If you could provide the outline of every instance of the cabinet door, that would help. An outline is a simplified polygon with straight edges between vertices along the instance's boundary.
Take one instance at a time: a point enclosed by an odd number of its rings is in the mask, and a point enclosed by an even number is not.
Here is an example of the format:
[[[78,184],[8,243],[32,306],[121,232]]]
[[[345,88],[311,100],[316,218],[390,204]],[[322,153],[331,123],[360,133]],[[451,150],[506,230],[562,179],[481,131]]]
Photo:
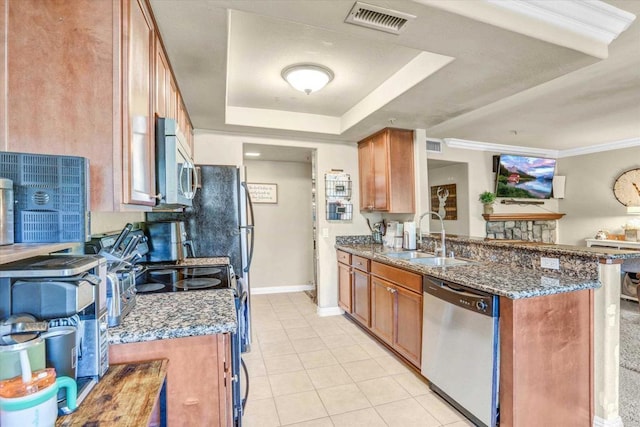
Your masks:
[[[155,206],[155,152],[153,102],[153,67],[154,59],[153,55],[155,36],[154,25],[144,0],[125,1],[125,11],[126,21],[123,44],[126,58],[124,62],[126,77],[124,81],[125,90],[124,109],[123,155],[124,159],[123,178],[123,203]]]
[[[167,117],[177,120],[178,116],[178,90],[177,85],[172,75],[169,82],[168,95],[168,106]]]
[[[360,197],[360,210],[372,210],[374,207],[374,182],[372,158],[372,147],[370,141],[363,141],[358,146],[359,175]]]
[[[396,287],[395,297],[396,303],[396,325],[395,329],[393,347],[415,366],[419,368],[421,364],[422,330],[422,295],[404,289],[400,287]]]
[[[155,42],[155,114],[159,117],[167,117],[169,106],[171,71],[161,43],[159,38],[157,36]]]
[[[367,273],[354,269],[353,272],[353,291],[352,310],[352,314],[359,322],[368,327],[369,327],[370,315],[370,308],[369,304],[370,292],[369,276]]]
[[[374,187],[374,210],[389,210],[389,157],[387,133],[385,132],[377,135],[372,138],[373,167]]]
[[[396,287],[390,283],[374,276],[371,276],[371,329],[377,336],[388,344],[393,345],[394,321],[394,295],[396,291]]]
[[[351,267],[342,263],[338,263],[338,273],[339,296],[338,305],[344,310],[348,313],[352,313],[352,291],[351,280],[352,276],[351,271]]]
[[[109,349],[110,363],[122,363],[164,358],[169,359],[167,378],[167,425],[172,426],[206,427],[219,426],[230,426],[227,411],[232,411],[224,396],[228,396],[224,381],[223,361],[226,356],[230,360],[228,350],[229,346],[225,344],[225,334],[180,338],[127,344],[111,345]]]

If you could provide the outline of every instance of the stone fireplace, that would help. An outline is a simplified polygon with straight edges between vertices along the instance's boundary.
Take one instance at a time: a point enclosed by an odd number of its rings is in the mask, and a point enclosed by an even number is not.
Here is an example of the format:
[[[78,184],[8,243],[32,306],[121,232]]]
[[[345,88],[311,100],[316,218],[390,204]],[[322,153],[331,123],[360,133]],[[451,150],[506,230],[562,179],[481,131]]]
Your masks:
[[[548,213],[550,214],[497,214],[483,215],[486,221],[486,237],[490,239],[528,241],[554,244],[556,240],[557,219],[561,218],[565,214]]]

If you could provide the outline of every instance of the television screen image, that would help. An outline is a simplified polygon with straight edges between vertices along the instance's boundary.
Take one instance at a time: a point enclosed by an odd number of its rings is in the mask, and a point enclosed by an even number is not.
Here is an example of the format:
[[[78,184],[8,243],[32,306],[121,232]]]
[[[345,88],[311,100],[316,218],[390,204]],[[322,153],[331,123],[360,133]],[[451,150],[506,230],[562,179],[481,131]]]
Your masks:
[[[497,174],[496,197],[524,198],[547,199],[551,197],[552,187],[552,182],[555,170],[556,163],[555,159],[531,157],[514,155],[501,155]]]

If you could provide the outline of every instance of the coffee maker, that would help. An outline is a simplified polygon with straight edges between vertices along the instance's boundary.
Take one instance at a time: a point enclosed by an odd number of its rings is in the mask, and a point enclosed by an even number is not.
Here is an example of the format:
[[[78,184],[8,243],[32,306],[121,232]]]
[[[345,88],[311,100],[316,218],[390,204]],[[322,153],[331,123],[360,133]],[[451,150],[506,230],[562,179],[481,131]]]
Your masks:
[[[28,313],[40,320],[49,322],[49,327],[76,327],[76,351],[57,357],[63,363],[72,365],[76,363],[76,380],[78,387],[78,405],[105,373],[109,367],[108,352],[106,290],[106,259],[100,256],[90,255],[61,255],[36,256],[35,257],[0,265],[0,320],[13,315]],[[71,362],[65,358],[74,358]]]

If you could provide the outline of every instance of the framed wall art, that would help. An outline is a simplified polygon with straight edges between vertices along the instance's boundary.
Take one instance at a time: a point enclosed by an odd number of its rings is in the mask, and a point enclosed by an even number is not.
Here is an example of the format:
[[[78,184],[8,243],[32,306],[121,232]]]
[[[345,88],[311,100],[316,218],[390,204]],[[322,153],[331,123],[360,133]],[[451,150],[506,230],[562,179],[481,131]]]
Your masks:
[[[277,184],[265,183],[247,183],[247,187],[253,203],[265,203],[278,204]]]
[[[430,186],[431,194],[430,200],[431,202],[431,211],[437,212],[442,216],[444,220],[457,220],[457,203],[456,184],[449,184],[445,185]],[[438,218],[434,215],[432,215],[433,220]]]

